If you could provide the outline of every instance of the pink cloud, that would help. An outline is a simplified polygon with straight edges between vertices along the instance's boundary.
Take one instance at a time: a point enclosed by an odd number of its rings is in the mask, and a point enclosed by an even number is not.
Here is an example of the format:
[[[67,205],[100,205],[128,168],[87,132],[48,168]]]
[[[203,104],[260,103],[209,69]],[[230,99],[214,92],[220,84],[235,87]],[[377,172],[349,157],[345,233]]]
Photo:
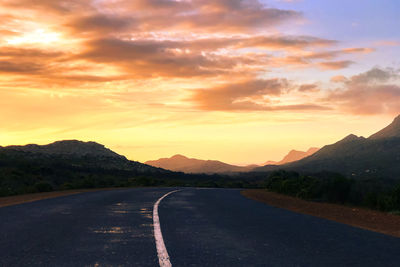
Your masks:
[[[335,90],[330,93],[326,100],[337,104],[339,108],[347,112],[355,114],[367,115],[385,113],[390,113],[397,114],[400,109],[400,97],[399,72],[392,69],[386,69],[374,68],[362,74],[353,76],[348,79],[341,78],[339,81],[343,83],[343,87]]]

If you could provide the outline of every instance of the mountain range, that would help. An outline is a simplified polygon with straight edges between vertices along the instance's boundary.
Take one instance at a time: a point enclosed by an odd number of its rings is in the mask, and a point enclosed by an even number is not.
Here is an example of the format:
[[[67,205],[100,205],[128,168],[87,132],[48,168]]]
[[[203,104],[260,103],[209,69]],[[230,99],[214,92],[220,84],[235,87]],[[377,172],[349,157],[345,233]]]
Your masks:
[[[256,165],[238,166],[225,163],[220,161],[212,160],[203,160],[191,158],[178,154],[173,156],[169,158],[161,158],[157,160],[146,161],[145,164],[173,171],[176,171],[188,173],[205,173],[209,174],[216,173],[229,173],[248,172],[260,166]],[[279,162],[272,161],[268,161],[265,165],[269,164],[278,165],[283,164],[301,159],[310,155],[318,151],[318,148],[310,148],[307,152],[292,150]]]
[[[145,164],[173,171],[178,171],[188,173],[223,173],[244,172],[249,171],[258,166],[255,165],[243,166],[237,166],[228,164],[220,161],[212,160],[203,160],[191,158],[186,157],[182,155],[175,155],[169,158],[162,158],[157,160],[151,161],[146,161]]]
[[[351,134],[336,143],[325,146],[318,150],[313,148],[305,152],[291,151],[282,161],[275,163],[283,165],[267,165],[262,167],[248,166],[243,167],[232,165],[217,161],[208,161],[193,159],[178,155],[168,159],[162,159],[145,164],[129,160],[98,143],[73,140],[58,141],[47,145],[33,145],[0,147],[0,196],[73,188],[107,187],[114,186],[198,186],[219,187],[223,186],[232,187],[258,187],[267,176],[266,172],[284,170],[308,173],[335,172],[356,179],[372,178],[384,181],[389,180],[395,181],[400,179],[400,115],[390,125],[367,138],[361,137]],[[232,176],[220,175],[186,174],[165,169],[171,169],[191,173],[238,173]],[[287,162],[307,154],[312,154],[296,161]],[[147,165],[152,164],[157,167]]]
[[[333,144],[325,146],[312,155],[298,161],[277,166],[266,166],[253,169],[257,172],[271,171],[279,169],[292,170],[304,172],[313,172],[328,171],[341,173],[349,177],[358,178],[367,178],[400,179],[400,116],[397,116],[391,124],[383,129],[367,138],[357,136],[353,134],[348,135],[343,139]]]

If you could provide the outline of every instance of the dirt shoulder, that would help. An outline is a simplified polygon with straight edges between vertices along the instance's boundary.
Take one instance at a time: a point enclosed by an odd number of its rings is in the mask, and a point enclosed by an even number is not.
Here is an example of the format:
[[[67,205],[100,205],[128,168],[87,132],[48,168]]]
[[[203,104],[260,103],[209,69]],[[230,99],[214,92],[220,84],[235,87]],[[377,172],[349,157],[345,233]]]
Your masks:
[[[356,207],[351,207],[333,204],[311,202],[292,197],[279,194],[260,189],[242,190],[241,193],[242,195],[251,199],[265,203],[272,206],[289,210],[296,212],[315,216],[369,230],[397,237],[400,237],[400,216],[394,215],[372,210]]]
[[[94,191],[105,190],[109,190],[122,189],[120,188],[98,188],[96,189],[84,189],[72,190],[58,191],[41,193],[37,193],[20,195],[5,197],[0,197],[0,207],[2,207],[31,202],[44,199],[59,197],[64,196],[81,193]]]

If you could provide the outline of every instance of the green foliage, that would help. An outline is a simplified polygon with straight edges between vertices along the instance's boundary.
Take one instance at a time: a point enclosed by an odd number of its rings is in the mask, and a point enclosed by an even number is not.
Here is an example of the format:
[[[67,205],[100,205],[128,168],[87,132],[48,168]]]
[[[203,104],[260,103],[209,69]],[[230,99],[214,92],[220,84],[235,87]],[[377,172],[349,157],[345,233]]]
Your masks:
[[[34,187],[36,190],[36,192],[48,192],[53,191],[53,188],[51,184],[47,182],[43,181],[41,182],[37,182],[34,186]]]
[[[269,191],[285,194],[308,200],[321,201],[335,203],[356,205],[363,206],[384,211],[396,211],[400,210],[400,183],[396,186],[391,186],[387,183],[381,180],[374,179],[362,180],[357,180],[349,179],[339,174],[331,173],[323,173],[311,175],[301,175],[296,172],[291,172],[280,170],[271,173],[266,181],[265,186]]]
[[[325,199],[329,202],[337,203],[341,203],[343,204],[348,200],[351,189],[352,184],[354,181],[346,178],[342,176],[338,175],[339,176],[336,176],[331,179],[329,179],[322,184],[323,188],[322,190],[325,195]]]
[[[185,186],[194,187],[217,187],[240,188],[261,188],[265,179],[265,175],[258,177],[235,177],[220,175],[192,174],[186,174],[179,172],[173,172],[155,168],[135,162],[129,161],[123,158],[112,158],[91,156],[55,155],[50,156],[45,154],[24,152],[10,149],[0,149],[0,196],[6,196],[29,193],[86,188],[125,187],[160,186],[181,187]]]
[[[281,170],[266,174],[265,172],[240,174],[235,176],[196,174],[186,174],[179,172],[172,172],[147,166],[139,163],[120,158],[94,157],[87,156],[81,157],[76,157],[72,155],[47,155],[0,149],[0,196],[8,196],[12,195],[60,190],[87,188],[160,186],[177,187],[252,188],[267,188],[268,190],[309,200],[322,201],[345,204],[358,205],[380,210],[396,212],[400,211],[400,186],[392,182],[376,178],[358,179],[349,179],[337,173],[323,172],[315,174],[302,174],[292,171],[285,171]]]

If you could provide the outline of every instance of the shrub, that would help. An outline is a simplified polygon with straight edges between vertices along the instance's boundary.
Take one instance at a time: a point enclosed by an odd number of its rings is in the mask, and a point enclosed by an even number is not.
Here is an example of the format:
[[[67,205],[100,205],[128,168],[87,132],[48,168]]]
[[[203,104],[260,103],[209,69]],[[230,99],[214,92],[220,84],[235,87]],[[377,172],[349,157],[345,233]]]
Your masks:
[[[45,181],[40,181],[42,182],[37,182],[34,186],[38,193],[39,192],[49,192],[53,190],[53,186],[49,183]]]

